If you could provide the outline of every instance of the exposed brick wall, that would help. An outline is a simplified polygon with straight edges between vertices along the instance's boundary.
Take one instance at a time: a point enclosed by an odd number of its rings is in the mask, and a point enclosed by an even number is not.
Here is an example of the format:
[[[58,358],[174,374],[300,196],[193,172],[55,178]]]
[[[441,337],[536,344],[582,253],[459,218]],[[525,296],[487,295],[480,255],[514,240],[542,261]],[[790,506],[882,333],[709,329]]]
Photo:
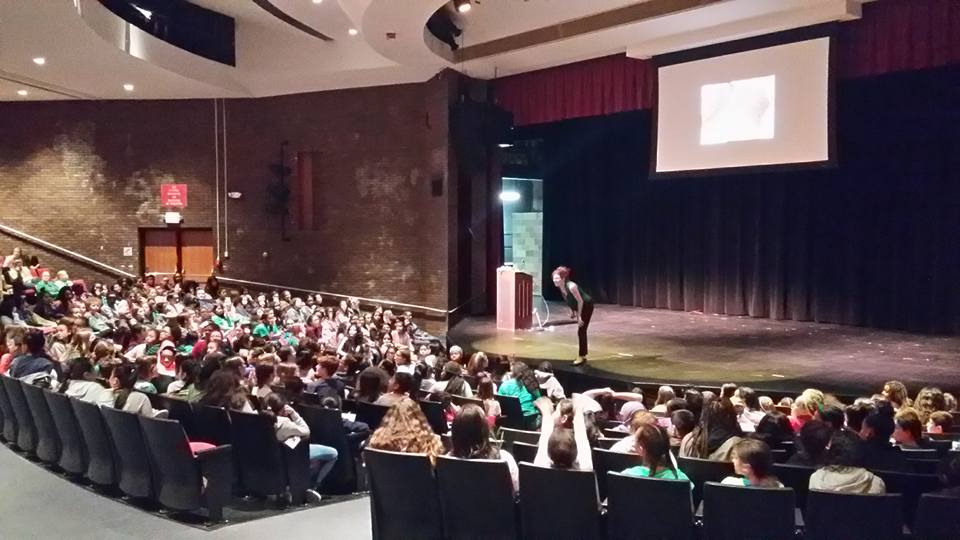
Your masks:
[[[450,200],[448,105],[455,85],[447,73],[425,83],[254,99],[226,101],[228,190],[243,192],[242,200],[229,200],[229,254],[224,273],[231,277],[385,298],[437,307],[448,306],[449,222],[455,200]],[[158,186],[165,182],[188,183],[190,205],[183,212],[185,226],[217,228],[215,210],[214,102],[210,100],[0,103],[0,222],[130,272],[139,273],[139,228],[162,226]],[[287,165],[296,170],[292,157],[298,150],[322,153],[314,166],[318,189],[316,231],[290,231],[290,241],[280,240],[279,218],[266,211],[267,186],[275,180],[268,167],[277,160],[281,141],[289,141]],[[72,273],[102,277],[98,272],[43,254],[43,265],[66,267]],[[0,233],[0,252],[17,243]],[[442,196],[431,195],[431,181],[442,181]],[[123,257],[124,246],[134,247],[135,257]]]

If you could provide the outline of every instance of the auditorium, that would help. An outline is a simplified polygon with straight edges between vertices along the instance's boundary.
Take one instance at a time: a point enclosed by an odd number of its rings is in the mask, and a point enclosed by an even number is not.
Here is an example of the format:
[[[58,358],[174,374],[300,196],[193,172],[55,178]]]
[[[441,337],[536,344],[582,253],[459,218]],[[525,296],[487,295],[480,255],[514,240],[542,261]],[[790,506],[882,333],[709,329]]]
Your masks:
[[[960,0],[0,0],[0,535],[1,539],[360,540],[958,540],[960,530]]]

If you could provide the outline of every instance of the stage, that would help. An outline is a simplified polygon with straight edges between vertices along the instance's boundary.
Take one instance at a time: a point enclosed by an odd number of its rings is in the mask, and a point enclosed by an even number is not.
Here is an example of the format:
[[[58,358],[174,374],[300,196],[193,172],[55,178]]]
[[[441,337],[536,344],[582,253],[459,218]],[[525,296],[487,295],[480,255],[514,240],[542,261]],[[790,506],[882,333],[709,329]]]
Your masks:
[[[774,320],[605,305],[597,305],[589,330],[590,360],[587,368],[575,368],[571,364],[577,353],[576,324],[561,324],[540,330],[516,332],[498,331],[493,317],[466,318],[448,332],[448,338],[466,350],[513,356],[534,364],[547,359],[559,370],[588,379],[681,383],[720,384],[731,381],[767,391],[796,392],[810,386],[841,394],[870,394],[879,392],[885,380],[900,379],[914,392],[923,385],[935,385],[953,393],[960,389],[960,337],[930,336],[831,324]],[[550,303],[550,322],[568,322],[569,310],[559,303]]]

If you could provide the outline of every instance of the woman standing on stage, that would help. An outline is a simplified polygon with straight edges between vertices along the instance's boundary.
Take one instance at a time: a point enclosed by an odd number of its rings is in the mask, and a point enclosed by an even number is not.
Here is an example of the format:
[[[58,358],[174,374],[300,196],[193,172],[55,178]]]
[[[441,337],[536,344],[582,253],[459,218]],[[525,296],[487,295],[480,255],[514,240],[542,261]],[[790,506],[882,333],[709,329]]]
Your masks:
[[[588,347],[587,332],[594,308],[593,300],[587,291],[583,290],[574,282],[569,279],[571,272],[568,267],[560,266],[553,271],[552,275],[553,283],[560,290],[566,304],[571,310],[571,318],[577,319],[578,327],[578,358],[573,362],[573,366],[580,366],[587,362]]]

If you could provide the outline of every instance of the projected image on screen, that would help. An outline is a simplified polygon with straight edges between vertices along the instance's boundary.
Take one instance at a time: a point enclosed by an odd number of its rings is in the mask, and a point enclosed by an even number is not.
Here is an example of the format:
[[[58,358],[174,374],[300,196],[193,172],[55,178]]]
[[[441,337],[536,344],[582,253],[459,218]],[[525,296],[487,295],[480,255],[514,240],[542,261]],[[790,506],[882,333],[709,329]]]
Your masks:
[[[766,76],[705,85],[701,87],[701,110],[700,145],[724,144],[729,142],[773,139],[775,135],[775,103],[776,75]]]

